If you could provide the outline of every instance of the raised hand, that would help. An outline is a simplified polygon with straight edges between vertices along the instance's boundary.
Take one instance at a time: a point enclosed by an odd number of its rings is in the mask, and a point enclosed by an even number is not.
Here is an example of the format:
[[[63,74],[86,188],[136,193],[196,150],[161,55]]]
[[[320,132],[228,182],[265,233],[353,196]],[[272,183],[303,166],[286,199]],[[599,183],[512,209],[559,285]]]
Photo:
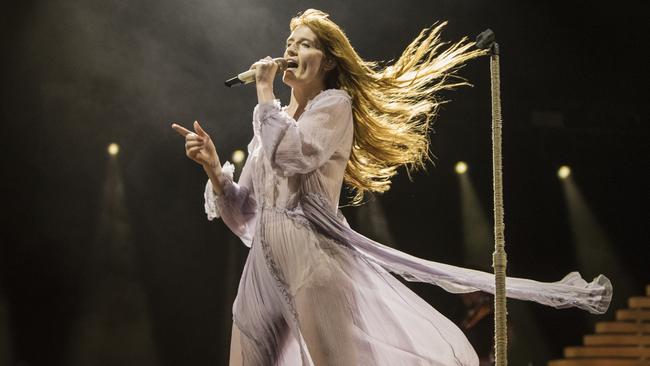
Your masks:
[[[185,144],[186,156],[204,167],[204,169],[214,171],[221,171],[221,166],[220,161],[214,145],[209,135],[203,130],[198,121],[195,121],[193,125],[195,132],[193,132],[179,125],[174,123],[171,127],[182,136],[185,137]]]
[[[272,86],[274,80],[277,73],[278,65],[269,55],[265,58],[260,60],[252,65],[250,69],[255,69],[255,76],[257,85],[268,86]]]

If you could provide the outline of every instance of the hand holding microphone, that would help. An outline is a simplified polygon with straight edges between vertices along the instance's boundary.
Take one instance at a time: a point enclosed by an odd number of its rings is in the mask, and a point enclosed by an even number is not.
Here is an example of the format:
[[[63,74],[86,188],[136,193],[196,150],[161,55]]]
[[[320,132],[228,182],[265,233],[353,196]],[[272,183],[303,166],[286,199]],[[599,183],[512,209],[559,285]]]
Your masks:
[[[237,76],[230,79],[225,82],[225,85],[229,87],[242,84],[248,84],[256,81],[259,82],[263,82],[272,83],[275,74],[286,71],[287,65],[287,61],[283,58],[275,58],[267,57],[255,63],[254,63],[248,71],[241,73]]]

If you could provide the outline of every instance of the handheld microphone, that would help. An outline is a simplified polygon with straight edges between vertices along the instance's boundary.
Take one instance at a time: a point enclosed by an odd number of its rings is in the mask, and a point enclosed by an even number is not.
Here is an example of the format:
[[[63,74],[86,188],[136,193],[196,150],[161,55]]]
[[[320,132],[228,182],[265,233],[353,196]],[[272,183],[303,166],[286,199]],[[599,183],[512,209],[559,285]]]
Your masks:
[[[230,87],[242,84],[247,84],[255,82],[255,69],[252,69],[239,74],[237,76],[227,80],[224,84],[228,87]],[[283,72],[287,69],[288,65],[287,61],[283,58],[274,58],[273,61],[275,61],[278,66],[277,73]]]

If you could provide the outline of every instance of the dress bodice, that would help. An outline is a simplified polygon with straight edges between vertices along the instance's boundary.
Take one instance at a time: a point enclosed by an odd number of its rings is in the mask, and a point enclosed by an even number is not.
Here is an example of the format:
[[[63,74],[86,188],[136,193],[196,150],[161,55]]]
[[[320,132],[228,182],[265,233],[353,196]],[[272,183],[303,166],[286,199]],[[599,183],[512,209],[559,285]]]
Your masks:
[[[350,154],[353,136],[352,113],[349,95],[343,90],[330,89],[322,92],[309,102],[298,120],[294,120],[276,99],[272,104],[261,104],[255,107],[253,114],[253,125],[254,135],[248,147],[249,156],[242,173],[242,179],[250,179],[253,193],[258,206],[291,209],[297,205],[303,192],[317,194],[328,199],[336,210],[346,167]]]

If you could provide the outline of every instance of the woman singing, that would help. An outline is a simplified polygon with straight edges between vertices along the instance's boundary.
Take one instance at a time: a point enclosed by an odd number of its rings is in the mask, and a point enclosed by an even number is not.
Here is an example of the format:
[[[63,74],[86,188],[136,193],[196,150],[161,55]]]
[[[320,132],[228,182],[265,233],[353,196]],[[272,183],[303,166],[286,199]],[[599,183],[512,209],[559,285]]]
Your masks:
[[[274,96],[273,83],[278,65],[270,57],[257,62],[250,67],[255,70],[258,103],[253,112],[253,136],[239,181],[233,182],[234,166],[227,162],[222,166],[210,136],[195,122],[193,132],[177,125],[171,126],[186,139],[186,155],[201,165],[209,177],[205,192],[205,209],[209,219],[219,217],[250,249],[233,307],[230,365],[333,365],[478,365],[478,357],[460,329],[391,275],[390,271],[408,280],[432,283],[454,293],[480,291],[493,292],[493,274],[423,260],[377,243],[351,230],[338,210],[339,196],[343,182],[354,192],[354,203],[360,203],[365,192],[386,192],[397,169],[405,164],[409,169],[424,167],[429,155],[429,124],[440,102],[434,98],[438,91],[463,84],[449,82],[456,69],[468,60],[481,55],[466,39],[441,51],[439,36],[442,25],[422,31],[393,65],[384,68],[360,58],[341,29],[321,11],[310,9],[291,20],[284,58],[289,63],[281,78],[291,89],[291,101],[284,108]],[[507,292],[509,297],[534,301],[559,308],[573,306],[598,314],[607,310],[611,296],[611,285],[603,275],[588,284],[574,271],[559,282],[547,283],[508,277]]]

